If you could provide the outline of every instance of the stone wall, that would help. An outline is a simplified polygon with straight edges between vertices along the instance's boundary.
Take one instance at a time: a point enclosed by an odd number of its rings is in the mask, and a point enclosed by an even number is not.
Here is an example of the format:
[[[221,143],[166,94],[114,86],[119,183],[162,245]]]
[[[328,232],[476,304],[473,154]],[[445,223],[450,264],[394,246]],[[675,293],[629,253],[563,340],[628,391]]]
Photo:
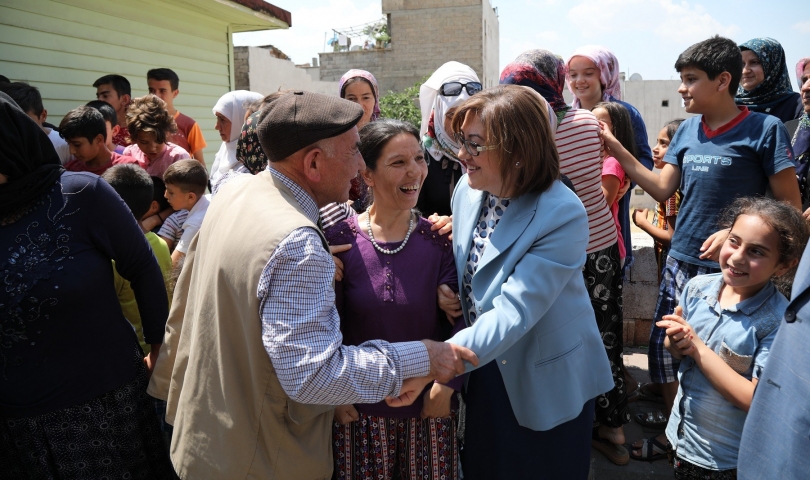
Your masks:
[[[249,61],[249,54],[248,47],[234,47],[234,64],[235,86],[235,90],[250,90],[249,72],[250,68]]]
[[[487,0],[382,0],[382,11],[389,19],[391,40],[390,47],[386,49],[320,53],[320,76],[322,80],[337,81],[348,70],[354,68],[368,70],[378,79],[381,92],[400,91],[415,84],[431,74],[444,63],[453,60],[469,65],[478,75],[484,85],[498,84],[498,20]]]
[[[623,287],[623,315],[624,321],[623,342],[625,346],[647,346],[658,294],[658,274],[652,238],[645,233],[634,233],[632,235],[634,263],[628,270],[628,274]]]

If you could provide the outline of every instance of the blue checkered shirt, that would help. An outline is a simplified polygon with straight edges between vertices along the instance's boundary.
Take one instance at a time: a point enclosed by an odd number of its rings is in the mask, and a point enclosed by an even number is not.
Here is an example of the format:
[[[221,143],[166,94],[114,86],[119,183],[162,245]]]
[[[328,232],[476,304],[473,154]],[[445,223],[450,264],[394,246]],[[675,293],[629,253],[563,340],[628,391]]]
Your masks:
[[[313,228],[303,227],[292,231],[275,249],[261,275],[257,293],[260,303],[260,315],[262,323],[262,340],[285,392],[295,401],[311,404],[377,403],[389,395],[399,395],[403,379],[428,375],[430,366],[427,350],[422,342],[390,343],[380,340],[366,342],[358,346],[343,346],[333,284],[335,266],[331,254],[324,248],[321,236]],[[314,223],[318,221],[319,211],[315,202],[301,187],[274,169],[270,169],[272,174],[289,188],[307,216]]]

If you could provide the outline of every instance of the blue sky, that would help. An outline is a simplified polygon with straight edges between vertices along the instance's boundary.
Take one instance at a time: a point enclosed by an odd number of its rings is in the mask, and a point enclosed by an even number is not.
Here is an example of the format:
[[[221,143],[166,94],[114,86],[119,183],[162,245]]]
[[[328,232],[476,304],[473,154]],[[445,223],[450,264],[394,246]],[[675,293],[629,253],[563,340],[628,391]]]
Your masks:
[[[784,46],[794,89],[798,90],[793,72],[796,61],[810,55],[810,11],[805,0],[771,0],[766,2],[750,0],[699,0],[695,1],[651,0],[489,0],[492,6],[498,8],[500,33],[500,64],[501,68],[523,51],[534,48],[546,48],[566,58],[579,46],[589,44],[602,44],[614,51],[619,58],[621,69],[629,74],[638,73],[645,79],[677,79],[673,65],[679,53],[692,44],[715,34],[727,36],[740,43],[755,37],[767,36],[777,39]],[[257,45],[272,44],[286,53],[297,63],[306,63],[323,50],[325,33],[331,38],[331,29],[359,25],[382,17],[380,0],[268,0],[274,4],[291,12],[293,26],[288,30],[283,30],[237,34],[236,45]],[[459,32],[459,42],[463,42],[463,32]]]

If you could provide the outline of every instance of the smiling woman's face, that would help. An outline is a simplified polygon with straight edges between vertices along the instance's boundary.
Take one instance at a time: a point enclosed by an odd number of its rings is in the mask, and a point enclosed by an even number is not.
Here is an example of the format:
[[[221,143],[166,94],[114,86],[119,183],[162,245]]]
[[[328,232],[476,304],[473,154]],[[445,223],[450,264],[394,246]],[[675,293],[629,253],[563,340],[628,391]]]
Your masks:
[[[765,79],[765,75],[762,63],[754,51],[748,50],[741,51],[744,64],[740,83],[744,90],[751,91],[761,84]]]
[[[368,169],[363,172],[364,181],[373,189],[373,201],[377,206],[381,205],[389,209],[402,210],[410,210],[416,206],[420,191],[428,172],[427,164],[419,141],[412,135],[408,133],[400,133],[387,141],[382,150],[373,171]]]
[[[462,144],[458,156],[467,168],[469,186],[474,189],[488,192],[498,196],[508,196],[503,190],[503,182],[500,171],[500,163],[494,150],[479,151],[477,156],[472,156]],[[474,112],[467,112],[461,127],[461,134],[466,141],[474,143],[479,146],[488,146],[484,125]]]

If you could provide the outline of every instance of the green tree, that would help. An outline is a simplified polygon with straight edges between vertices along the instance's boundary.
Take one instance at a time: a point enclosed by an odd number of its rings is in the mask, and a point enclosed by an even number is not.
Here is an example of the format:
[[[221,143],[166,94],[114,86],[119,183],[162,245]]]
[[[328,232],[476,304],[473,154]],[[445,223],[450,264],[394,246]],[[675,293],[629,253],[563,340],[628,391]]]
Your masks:
[[[385,95],[380,98],[380,102],[381,117],[386,118],[398,119],[409,122],[419,128],[421,121],[421,112],[418,106],[419,89],[422,84],[427,78],[426,76],[422,81],[418,82],[413,86],[407,88],[401,92],[390,91]]]

